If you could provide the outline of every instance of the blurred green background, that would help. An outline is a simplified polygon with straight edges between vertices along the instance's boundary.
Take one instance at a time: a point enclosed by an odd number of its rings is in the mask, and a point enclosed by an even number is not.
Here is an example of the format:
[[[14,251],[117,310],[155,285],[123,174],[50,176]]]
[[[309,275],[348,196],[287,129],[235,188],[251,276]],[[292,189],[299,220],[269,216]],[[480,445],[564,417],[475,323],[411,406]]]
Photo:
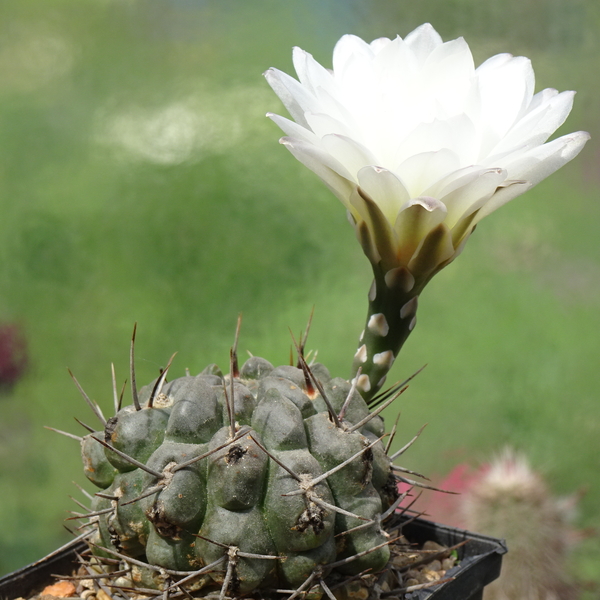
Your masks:
[[[401,445],[426,421],[430,426],[406,457],[405,465],[432,474],[443,474],[459,462],[485,460],[508,444],[526,453],[559,495],[586,488],[577,524],[600,529],[600,385],[599,381],[600,233],[600,4],[593,0],[129,0],[1,0],[0,15],[0,323],[19,323],[27,337],[30,365],[17,386],[0,394],[0,575],[31,562],[70,538],[62,526],[77,481],[86,487],[75,442],[44,430],[43,425],[82,433],[72,416],[94,422],[65,370],[70,367],[89,394],[109,412],[111,404],[110,363],[114,361],[120,382],[127,377],[129,339],[134,321],[138,323],[138,381],[150,380],[177,349],[173,372],[198,371],[211,361],[226,366],[238,312],[245,314],[240,346],[280,364],[289,360],[289,329],[301,331],[314,304],[316,308],[309,344],[335,375],[347,376],[365,313],[370,270],[338,201],[276,141],[281,133],[263,114],[284,110],[260,74],[273,65],[291,73],[291,46],[299,45],[329,67],[333,45],[342,34],[351,32],[368,39],[405,34],[429,20],[446,40],[464,35],[479,63],[492,54],[506,51],[532,58],[540,88],[577,89],[574,112],[559,133],[585,129],[595,135],[578,159],[480,225],[459,260],[435,278],[421,298],[418,326],[392,373],[398,379],[429,363],[401,400]],[[593,537],[579,550],[574,567],[580,577],[600,579],[600,544]]]

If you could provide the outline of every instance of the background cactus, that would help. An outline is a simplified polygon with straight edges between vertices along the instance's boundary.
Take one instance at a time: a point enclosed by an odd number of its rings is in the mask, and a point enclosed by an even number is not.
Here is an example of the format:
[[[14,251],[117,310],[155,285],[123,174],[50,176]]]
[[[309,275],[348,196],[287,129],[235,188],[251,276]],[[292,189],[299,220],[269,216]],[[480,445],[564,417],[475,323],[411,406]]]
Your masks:
[[[573,600],[580,597],[582,592],[581,580],[570,573],[569,559],[577,546],[592,533],[578,530],[572,525],[582,494],[578,492],[562,497],[556,496],[543,475],[532,467],[524,454],[506,448],[490,461],[476,468],[466,463],[459,464],[445,477],[437,480],[437,485],[459,493],[455,495],[426,494],[422,507],[432,520],[476,531],[506,540],[509,551],[504,558],[500,578],[485,588],[484,600]]]
[[[170,362],[156,381],[136,391],[132,341],[132,405],[122,407],[114,384],[115,415],[108,419],[74,380],[104,427],[80,438],[85,475],[102,490],[91,497],[91,509],[72,518],[85,520],[84,530],[94,556],[91,563],[107,572],[112,584],[125,588],[180,589],[235,596],[259,590],[264,595],[275,589],[328,591],[332,581],[339,584],[365,571],[378,572],[389,562],[391,537],[382,526],[401,501],[397,491],[398,481],[409,482],[383,446],[384,422],[378,414],[407,388],[402,384],[373,399],[370,408],[354,385],[341,378],[333,378],[319,362],[309,366],[303,356],[304,341],[298,348],[298,366],[274,366],[264,358],[252,357],[239,369],[234,346],[229,374],[224,375],[216,365],[209,365],[197,376],[188,375],[166,382]]]
[[[573,600],[578,597],[580,591],[569,583],[566,573],[566,562],[568,551],[575,538],[574,531],[569,521],[575,497],[561,500],[554,497],[541,475],[535,472],[524,457],[511,451],[507,451],[486,468],[474,479],[462,502],[462,511],[466,525],[487,534],[505,538],[509,551],[503,561],[503,572],[498,580],[486,587],[484,600]]]

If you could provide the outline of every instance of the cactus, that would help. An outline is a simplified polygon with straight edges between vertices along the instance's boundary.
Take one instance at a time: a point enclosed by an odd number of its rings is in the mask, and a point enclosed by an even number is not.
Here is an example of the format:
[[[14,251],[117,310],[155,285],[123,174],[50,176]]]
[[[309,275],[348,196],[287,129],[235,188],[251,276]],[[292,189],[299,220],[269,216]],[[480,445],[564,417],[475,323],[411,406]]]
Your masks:
[[[525,457],[507,449],[501,456],[474,475],[461,503],[461,510],[465,525],[469,528],[506,539],[509,551],[504,561],[501,576],[486,588],[483,598],[490,600],[568,600],[578,598],[578,590],[568,582],[566,575],[566,560],[570,544],[576,539],[576,535],[568,521],[570,507],[576,503],[576,495],[566,499],[558,499],[553,496],[541,475],[532,469]]]
[[[379,413],[407,389],[403,382],[367,404],[353,383],[331,376],[323,364],[307,364],[303,351],[305,340],[298,347],[298,366],[273,366],[268,360],[253,356],[238,369],[236,343],[232,349],[229,374],[224,375],[216,365],[209,365],[198,375],[166,380],[171,361],[155,381],[137,391],[133,365],[134,332],[131,355],[132,405],[122,407],[113,376],[115,415],[108,419],[73,379],[103,425],[80,439],[85,475],[101,490],[91,497],[91,509],[72,518],[85,520],[84,531],[93,555],[90,565],[105,572],[115,586],[166,591],[177,588],[201,597],[215,593],[232,597],[255,593],[267,598],[273,590],[312,590],[315,598],[366,571],[379,573],[389,561],[391,537],[383,526],[401,501],[396,488],[399,481],[421,485],[405,477],[383,445],[384,423]]]
[[[115,415],[106,421],[98,406],[81,391],[103,425],[80,439],[86,476],[100,488],[87,514],[79,514],[94,557],[89,565],[114,587],[134,588],[142,595],[253,596],[263,598],[289,593],[288,598],[335,598],[331,588],[345,585],[367,571],[375,574],[389,563],[391,538],[383,525],[403,499],[397,493],[397,482],[419,485],[402,474],[411,472],[391,464],[412,442],[390,457],[382,442],[384,427],[379,413],[404,391],[404,383],[380,392],[399,351],[415,325],[418,297],[431,278],[459,255],[477,222],[576,156],[590,136],[582,131],[544,145],[544,134],[531,145],[531,124],[541,111],[549,121],[539,130],[547,135],[567,116],[570,93],[553,107],[554,93],[523,97],[523,89],[531,90],[531,75],[520,67],[512,78],[501,76],[501,86],[513,100],[507,106],[523,106],[520,129],[497,132],[497,88],[488,68],[477,74],[463,40],[444,44],[431,25],[424,24],[403,41],[381,38],[369,44],[353,36],[344,36],[336,47],[333,71],[326,70],[307,53],[297,48],[293,57],[299,81],[273,68],[265,76],[295,121],[270,114],[287,135],[281,141],[328,185],[343,203],[374,273],[367,320],[352,367],[352,382],[331,377],[323,365],[307,365],[303,352],[306,336],[298,346],[298,366],[276,366],[254,356],[238,370],[235,343],[227,376],[213,364],[199,374],[166,381],[171,360],[155,382],[137,392],[131,351],[132,405],[122,408],[114,385]],[[429,79],[436,73],[446,73],[448,59],[456,66],[438,83]],[[511,107],[500,122],[515,123]],[[338,593],[364,598],[363,590]],[[379,583],[366,593],[377,598]],[[469,115],[457,124],[455,114]],[[401,590],[387,588],[386,597]]]

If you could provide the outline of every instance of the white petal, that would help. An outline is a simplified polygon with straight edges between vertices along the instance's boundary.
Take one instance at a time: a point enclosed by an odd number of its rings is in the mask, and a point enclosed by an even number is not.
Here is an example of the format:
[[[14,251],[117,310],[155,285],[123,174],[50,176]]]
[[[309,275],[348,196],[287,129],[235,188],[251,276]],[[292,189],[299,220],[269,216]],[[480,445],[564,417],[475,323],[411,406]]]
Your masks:
[[[481,143],[481,133],[476,127],[471,118],[466,114],[459,114],[446,120],[451,137],[451,145],[458,157],[461,165],[472,165],[477,164],[479,156]]]
[[[325,113],[306,113],[305,116],[307,123],[319,139],[329,134],[334,134],[343,135],[349,138],[355,137],[351,129],[343,122],[336,119],[332,116]]]
[[[334,49],[333,63],[334,67],[334,80],[339,94],[344,95],[344,103],[351,111],[364,104],[364,99],[369,97],[369,90],[377,90],[376,83],[376,76],[372,67],[374,54],[368,44],[354,36],[343,36]]]
[[[333,70],[336,77],[343,77],[347,64],[352,57],[359,54],[371,59],[373,56],[373,52],[369,45],[360,38],[354,35],[346,34],[336,44],[333,51]]]
[[[486,60],[480,65],[476,68],[477,75],[481,75],[484,73],[488,73],[503,68],[507,64],[514,58],[512,54],[508,53],[501,53],[491,57]]]
[[[394,70],[406,68],[406,61],[411,60],[414,62],[414,55],[410,50],[403,39],[398,36],[392,40],[385,38],[381,38],[372,43],[371,47],[374,53],[374,59],[373,64],[378,70],[379,74],[383,76],[382,79],[394,75]],[[397,77],[399,73],[396,71],[395,76]]]
[[[389,164],[393,166],[400,164],[414,155],[429,152],[436,152],[441,150],[455,147],[455,132],[450,124],[445,120],[436,120],[431,122],[419,123],[397,146],[394,155],[387,160],[383,159],[384,164]]]
[[[340,135],[334,134],[330,134],[323,137],[321,141],[322,147],[344,167],[345,173],[339,173],[346,177],[351,174],[352,179],[356,181],[358,171],[366,165],[376,164],[376,160],[369,150],[353,139]]]
[[[476,70],[481,97],[482,117],[491,129],[500,136],[504,136],[526,109],[532,98],[535,81],[530,61],[524,57],[514,57],[507,60],[504,54],[501,60],[489,60]]]
[[[320,177],[324,182],[351,212],[357,212],[350,206],[349,197],[353,190],[356,186],[352,184],[350,174],[346,173],[346,176],[339,174],[345,172],[345,168],[324,151],[310,144],[303,141],[289,138],[282,138],[281,143],[301,162]]]
[[[301,125],[307,126],[304,117],[304,113],[308,111],[317,112],[318,108],[314,96],[301,85],[298,81],[286,74],[276,69],[270,68],[264,75],[271,87],[278,96],[294,120]]]
[[[359,111],[359,112],[372,109],[372,98],[378,94],[379,88],[377,75],[373,68],[373,60],[372,53],[369,48],[370,56],[363,53],[356,53],[349,55],[342,69],[335,71],[335,79],[339,94],[343,94],[344,98],[344,102],[351,112]]]
[[[432,185],[424,191],[422,195],[441,198],[449,194],[453,191],[468,184],[488,170],[478,165],[474,165],[453,171]]]
[[[445,73],[439,73],[444,79],[468,77],[472,76],[475,69],[472,54],[464,38],[460,37],[457,39],[443,43],[435,47],[428,57],[425,66],[426,69],[435,68],[436,72],[441,64],[449,71]]]
[[[350,180],[354,178],[342,164],[333,157],[325,150],[312,144],[299,139],[284,137],[279,141],[285,146],[297,157],[306,155],[319,162],[319,163],[336,172],[344,178]]]
[[[501,169],[493,169],[484,172],[465,185],[456,189],[439,199],[447,206],[448,214],[445,222],[452,229],[458,221],[473,213],[486,203],[506,178],[507,173]]]
[[[278,125],[287,136],[297,139],[300,139],[318,146],[320,141],[316,135],[309,129],[297,124],[297,123],[279,115],[271,113],[267,113],[267,115],[274,123]]]
[[[489,201],[480,209],[472,223],[473,226],[490,214],[505,204],[528,191],[533,186],[530,182],[519,180],[512,180],[512,182],[507,181],[505,186],[499,188]]]
[[[533,96],[531,101],[527,109],[527,113],[529,113],[537,110],[541,107],[548,104],[554,98],[558,95],[558,91],[553,88],[546,88],[537,93]]]
[[[417,28],[405,37],[404,40],[407,45],[412,51],[420,63],[423,64],[436,47],[440,46],[443,42],[441,37],[430,23],[425,23]]]
[[[504,154],[518,148],[531,147],[542,144],[564,123],[571,110],[575,92],[567,91],[559,94],[554,90],[544,90],[545,94],[541,96],[541,92],[535,96],[543,101],[535,103],[535,107],[530,109],[515,125],[492,151],[491,156],[486,162],[492,164],[495,156]]]
[[[377,55],[390,45],[394,41],[388,38],[382,37],[376,39],[372,41],[369,45],[374,54]],[[398,39],[399,35],[395,38]]]
[[[450,150],[445,149],[435,152],[425,152],[412,156],[399,165],[394,171],[399,177],[412,197],[416,197],[422,195],[424,190],[448,174],[459,169],[460,165],[457,155]]]
[[[385,169],[374,166],[366,166],[358,172],[358,181],[360,186],[375,201],[390,224],[394,224],[401,208],[410,198],[405,188],[398,178],[391,172]]]
[[[577,156],[591,136],[586,132],[581,131],[563,136],[536,148],[530,150],[521,157],[506,167],[510,179],[525,179],[535,185],[547,177],[559,168]]]
[[[515,186],[500,189],[480,211],[477,216],[477,222],[501,206],[535,185],[550,175],[578,155],[590,137],[589,133],[581,131],[567,135],[547,143],[528,152],[522,157],[507,167],[510,180],[522,180],[527,182],[521,185],[521,191]]]
[[[293,63],[300,82],[303,85],[314,95],[319,87],[329,89],[333,84],[333,80],[332,73],[319,64],[312,55],[297,47],[293,48]]]
[[[317,89],[317,101],[320,108],[320,112],[315,114],[325,114],[329,116],[345,126],[348,130],[353,132],[353,137],[361,138],[361,129],[354,116],[343,103],[343,98],[339,99],[337,95],[322,88]]]
[[[421,73],[421,77],[426,86],[427,93],[435,97],[439,107],[444,109],[445,114],[439,116],[451,116],[463,111],[465,101],[471,90],[471,84],[475,71],[473,59],[470,49],[464,39],[460,38],[439,46],[429,55]]]

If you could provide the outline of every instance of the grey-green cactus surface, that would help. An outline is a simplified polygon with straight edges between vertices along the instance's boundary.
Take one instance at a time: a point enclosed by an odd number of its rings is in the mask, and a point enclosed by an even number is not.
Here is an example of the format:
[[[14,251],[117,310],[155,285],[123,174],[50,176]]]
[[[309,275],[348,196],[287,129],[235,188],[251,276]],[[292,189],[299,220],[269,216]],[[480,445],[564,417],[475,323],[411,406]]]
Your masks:
[[[391,401],[381,397],[378,409],[372,411],[354,385],[344,379],[331,377],[327,369],[319,363],[308,366],[300,352],[298,366],[274,366],[264,358],[252,357],[239,369],[235,359],[227,376],[212,364],[197,376],[188,375],[166,382],[167,368],[155,382],[133,393],[133,405],[118,408],[113,418],[102,419],[105,429],[89,433],[80,440],[85,474],[100,490],[93,497],[88,527],[92,566],[115,572],[113,583],[120,587],[192,594],[200,596],[235,597],[258,593],[261,597],[300,590],[322,596],[328,576],[339,582],[365,572],[378,573],[390,560],[389,535],[381,524],[398,505],[398,474],[383,444],[384,422],[377,412]]]

